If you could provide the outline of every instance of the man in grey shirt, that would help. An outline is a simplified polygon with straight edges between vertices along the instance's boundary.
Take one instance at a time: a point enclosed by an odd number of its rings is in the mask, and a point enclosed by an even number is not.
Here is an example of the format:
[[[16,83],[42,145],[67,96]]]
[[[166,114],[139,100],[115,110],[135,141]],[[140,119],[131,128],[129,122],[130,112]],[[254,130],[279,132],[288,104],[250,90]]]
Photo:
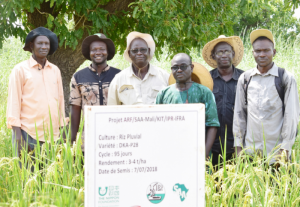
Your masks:
[[[272,33],[268,30],[264,29],[254,30],[250,35],[250,40],[253,47],[253,55],[257,64],[256,67],[242,74],[238,80],[234,112],[233,130],[234,138],[234,145],[239,156],[243,146],[248,154],[258,153],[265,156],[274,155],[270,161],[270,164],[274,163],[278,154],[288,157],[291,155],[291,150],[294,143],[297,131],[297,126],[299,118],[299,100],[296,80],[292,74],[286,70],[280,68],[273,62],[273,58],[276,54],[275,43]]]

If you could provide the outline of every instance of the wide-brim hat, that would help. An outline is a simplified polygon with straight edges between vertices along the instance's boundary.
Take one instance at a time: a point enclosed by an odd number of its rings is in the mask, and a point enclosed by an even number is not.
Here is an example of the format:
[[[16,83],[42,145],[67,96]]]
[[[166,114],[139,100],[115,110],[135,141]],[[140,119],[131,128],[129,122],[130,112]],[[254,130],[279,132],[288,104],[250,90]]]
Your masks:
[[[212,91],[213,89],[213,80],[210,73],[209,72],[202,64],[196,62],[192,62],[192,63],[194,66],[191,78],[192,78],[192,81],[198,83],[207,87]],[[172,73],[171,72],[169,79],[169,85],[175,84],[176,83],[176,79],[174,77]]]
[[[155,50],[155,43],[151,35],[149,34],[148,34],[137,32],[134,31],[134,32],[129,33],[127,37],[127,47],[125,51],[124,52],[124,57],[127,61],[131,63],[132,61],[130,57],[129,56],[128,52],[130,49],[129,47],[132,41],[137,38],[141,38],[146,41],[147,44],[150,49],[150,55],[148,61],[149,61],[153,58]]]
[[[203,58],[207,64],[214,68],[217,68],[217,61],[212,58],[211,53],[214,48],[217,44],[221,42],[225,42],[232,46],[235,53],[234,58],[233,56],[232,64],[236,67],[241,61],[243,57],[244,52],[244,48],[242,40],[237,36],[233,36],[227,37],[223,35],[222,35],[217,38],[207,43],[204,47],[202,51],[202,54]]]
[[[112,40],[108,38],[103,34],[99,33],[95,33],[97,34],[91,35],[89,36],[84,39],[82,43],[82,53],[85,58],[89,60],[91,60],[90,55],[90,44],[95,41],[100,41],[104,42],[107,46],[108,55],[107,60],[112,60],[115,54],[115,46]]]
[[[275,48],[275,41],[273,35],[271,31],[266,29],[259,29],[252,31],[250,34],[250,41],[252,45],[254,41],[258,38],[263,36],[268,38],[269,39],[273,42]]]
[[[43,27],[39,27],[29,32],[29,33],[26,38],[25,42],[25,46],[23,48],[24,51],[27,51],[32,52],[32,50],[30,47],[30,42],[31,42],[38,36],[45,36],[49,39],[50,43],[50,49],[48,55],[51,55],[57,50],[58,46],[58,40],[57,35],[48,29]]]

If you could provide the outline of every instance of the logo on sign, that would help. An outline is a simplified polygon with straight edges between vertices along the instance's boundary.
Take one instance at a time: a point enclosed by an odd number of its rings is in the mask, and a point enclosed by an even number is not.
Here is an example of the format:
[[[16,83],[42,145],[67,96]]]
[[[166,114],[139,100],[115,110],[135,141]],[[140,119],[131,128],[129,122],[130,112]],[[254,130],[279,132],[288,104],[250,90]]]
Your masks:
[[[158,204],[158,203],[162,202],[165,196],[165,189],[163,185],[161,183],[157,182],[154,182],[150,184],[147,189],[147,197],[150,202],[154,204]]]
[[[119,186],[109,186],[103,187],[97,187],[99,196],[98,199],[98,204],[104,205],[111,204],[118,204],[119,202]]]
[[[180,199],[182,202],[186,199],[188,191],[190,190],[186,188],[184,184],[180,184],[178,183],[173,186],[173,191],[177,193],[179,195]]]
[[[98,191],[100,196],[105,196],[107,193],[108,187],[106,187],[101,190],[101,187],[99,187],[99,191]],[[105,189],[105,190],[104,191],[104,189]]]

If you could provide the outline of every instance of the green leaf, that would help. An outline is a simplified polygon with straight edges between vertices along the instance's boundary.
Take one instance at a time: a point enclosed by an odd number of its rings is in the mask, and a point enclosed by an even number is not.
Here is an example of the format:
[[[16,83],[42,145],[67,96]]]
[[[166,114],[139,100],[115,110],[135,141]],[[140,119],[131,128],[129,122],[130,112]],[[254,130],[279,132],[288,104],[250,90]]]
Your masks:
[[[54,4],[55,0],[50,0],[50,7],[52,8]]]
[[[133,18],[137,18],[137,12],[139,8],[137,5],[134,9],[133,13],[132,17],[133,15]]]

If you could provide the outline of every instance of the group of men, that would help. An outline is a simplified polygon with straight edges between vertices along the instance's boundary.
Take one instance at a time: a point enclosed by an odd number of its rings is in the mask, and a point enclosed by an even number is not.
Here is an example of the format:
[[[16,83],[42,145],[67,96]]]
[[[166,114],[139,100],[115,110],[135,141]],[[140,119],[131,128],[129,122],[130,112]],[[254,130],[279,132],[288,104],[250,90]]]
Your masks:
[[[127,46],[123,56],[131,65],[122,71],[107,64],[115,56],[115,46],[112,40],[99,33],[85,38],[82,44],[82,53],[85,58],[92,61],[91,65],[77,72],[72,76],[69,102],[71,106],[71,138],[72,142],[76,141],[80,120],[85,105],[136,105],[205,103],[205,115],[206,135],[205,139],[206,156],[211,158],[213,165],[217,165],[225,156],[227,161],[232,158],[235,152],[240,155],[243,147],[247,153],[274,154],[289,156],[296,136],[299,116],[299,100],[296,80],[291,73],[279,67],[272,61],[276,53],[274,37],[269,30],[261,29],[252,31],[250,38],[257,67],[245,72],[237,68],[243,57],[244,50],[242,40],[236,36],[228,37],[222,36],[207,43],[203,49],[202,55],[207,64],[214,68],[210,73],[211,77],[198,77],[200,80],[204,78],[213,78],[213,90],[192,80],[192,76],[198,68],[189,55],[182,53],[176,54],[171,61],[171,74],[177,82],[168,86],[170,75],[164,70],[150,63],[155,51],[155,43],[151,35],[132,31],[127,37]],[[28,150],[34,150],[38,140],[42,145],[47,139],[46,130],[53,129],[54,140],[59,139],[59,129],[67,124],[68,120],[65,118],[63,89],[60,70],[47,60],[47,55],[53,54],[58,47],[57,35],[45,28],[39,27],[29,33],[26,39],[24,50],[32,53],[30,59],[20,63],[14,67],[10,76],[7,109],[7,126],[13,129],[12,137],[14,148],[18,156],[23,146],[28,146]],[[82,150],[84,154],[84,139],[89,139],[82,137]]]

